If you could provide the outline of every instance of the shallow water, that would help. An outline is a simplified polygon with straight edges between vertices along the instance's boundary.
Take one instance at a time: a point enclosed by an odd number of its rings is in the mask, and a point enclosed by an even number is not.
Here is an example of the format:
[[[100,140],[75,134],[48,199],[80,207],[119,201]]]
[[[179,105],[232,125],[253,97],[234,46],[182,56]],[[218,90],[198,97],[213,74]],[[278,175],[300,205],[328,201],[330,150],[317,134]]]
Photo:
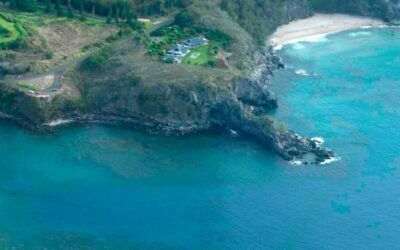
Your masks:
[[[383,249],[396,248],[400,243],[400,186],[398,168],[400,164],[400,73],[400,34],[398,30],[388,28],[351,31],[331,36],[317,43],[304,43],[287,46],[282,52],[288,67],[276,75],[271,86],[280,101],[280,108],[273,114],[289,128],[307,136],[324,138],[325,144],[336,152],[342,159],[327,166],[296,166],[290,165],[251,141],[221,135],[203,134],[182,138],[154,136],[131,130],[93,126],[64,128],[51,135],[38,135],[21,130],[6,122],[0,122],[0,249],[9,246],[46,247],[51,249],[62,246],[73,248],[94,247],[125,248],[214,248],[247,249],[284,248],[307,249],[358,248]]]

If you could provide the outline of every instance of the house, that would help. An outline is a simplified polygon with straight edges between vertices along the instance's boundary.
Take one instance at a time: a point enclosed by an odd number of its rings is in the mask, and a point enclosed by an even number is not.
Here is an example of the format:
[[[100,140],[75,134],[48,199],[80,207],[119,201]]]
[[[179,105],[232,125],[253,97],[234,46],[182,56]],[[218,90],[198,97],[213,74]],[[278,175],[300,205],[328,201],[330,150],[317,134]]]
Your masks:
[[[184,45],[188,47],[192,48],[208,44],[208,40],[203,36],[199,36],[197,37],[191,38],[185,41],[184,40]]]
[[[167,54],[172,55],[180,56],[184,56],[188,53],[190,52],[190,48],[181,44],[176,44],[178,45],[174,45],[170,50],[168,50]]]
[[[165,61],[172,61],[175,63],[181,63],[184,57],[190,52],[190,48],[181,44],[176,44],[178,45],[174,45],[170,50],[169,49],[163,59]]]
[[[163,58],[164,61],[169,62],[177,63],[178,64],[182,62],[183,58],[183,56],[179,55],[166,54]]]
[[[175,63],[181,63],[183,59],[191,50],[193,48],[204,45],[208,44],[208,40],[203,36],[199,36],[197,37],[191,38],[184,41],[183,44],[178,44],[174,45],[171,49],[169,49],[163,59],[164,61],[169,62],[171,61]]]

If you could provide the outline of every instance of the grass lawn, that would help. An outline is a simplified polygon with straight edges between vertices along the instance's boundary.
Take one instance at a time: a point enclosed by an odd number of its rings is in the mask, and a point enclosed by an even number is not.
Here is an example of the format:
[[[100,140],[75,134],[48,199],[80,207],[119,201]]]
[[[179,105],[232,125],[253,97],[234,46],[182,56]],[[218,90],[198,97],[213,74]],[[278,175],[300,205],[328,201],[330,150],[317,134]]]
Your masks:
[[[46,25],[57,22],[65,22],[75,20],[79,21],[85,24],[90,26],[105,25],[106,21],[102,19],[98,18],[94,18],[86,16],[81,16],[78,12],[74,12],[74,18],[69,18],[65,16],[57,16],[55,9],[51,12],[46,12],[44,8],[39,8],[35,13],[19,12],[14,16],[17,20],[22,21],[29,24],[41,26]],[[65,12],[66,14],[66,9]]]
[[[150,29],[156,25],[165,21],[169,18],[166,17],[160,17],[150,20],[150,22],[144,22],[144,26],[146,30]]]
[[[10,36],[2,35],[0,35],[0,43],[5,43],[12,42],[18,39],[20,36],[21,35],[19,31],[15,28],[15,24],[7,21],[4,19],[0,17],[0,26],[9,31],[11,34]]]
[[[40,87],[26,82],[18,82],[17,84],[18,86],[26,88],[30,90],[37,91],[41,90]]]
[[[212,45],[211,44],[207,45],[201,46],[191,50],[191,52],[187,55],[185,57],[182,62],[182,64],[192,65],[197,66],[203,66],[207,65],[209,61],[216,61],[215,55],[212,55],[210,50]]]
[[[98,25],[102,25],[106,24],[106,21],[104,20],[98,19],[87,17],[86,16],[86,20],[83,22],[87,24],[87,25],[91,25],[95,26]]]
[[[144,25],[145,29],[147,29],[147,30],[152,28],[154,25],[154,23],[152,22],[145,22]]]
[[[9,31],[9,34],[0,34],[0,44],[10,43],[15,41],[22,36],[27,35],[20,32],[24,32],[21,26],[24,25],[29,27],[33,27],[47,25],[51,23],[58,22],[66,22],[76,20],[90,26],[99,26],[107,24],[104,20],[94,18],[86,17],[82,20],[79,19],[79,16],[75,16],[75,18],[71,19],[64,17],[58,17],[55,15],[49,14],[39,10],[38,12],[34,13],[29,13],[23,12],[11,15],[16,21],[18,23],[11,22],[0,16],[0,26],[4,29]],[[1,13],[5,15],[10,15],[9,13]],[[15,25],[20,25],[19,30]]]
[[[85,17],[82,21],[80,20],[78,15],[71,19],[72,18],[64,17],[49,17],[49,15],[47,14],[41,16],[43,19],[45,24],[48,24],[56,22],[64,22],[72,20],[76,20],[81,21],[81,22],[86,24],[87,25],[95,26],[98,25],[102,25],[106,24],[106,21],[98,19],[87,17]]]

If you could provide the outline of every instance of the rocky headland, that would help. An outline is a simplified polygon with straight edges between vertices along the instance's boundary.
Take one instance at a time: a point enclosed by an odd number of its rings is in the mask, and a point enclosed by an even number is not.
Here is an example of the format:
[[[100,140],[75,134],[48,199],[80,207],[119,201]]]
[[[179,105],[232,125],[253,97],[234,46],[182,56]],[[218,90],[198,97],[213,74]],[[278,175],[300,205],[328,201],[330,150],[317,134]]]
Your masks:
[[[230,67],[224,70],[218,69],[189,67],[182,65],[171,65],[149,59],[146,55],[146,49],[141,39],[127,39],[111,45],[99,52],[101,58],[105,58],[104,63],[94,70],[86,68],[84,60],[66,69],[62,78],[64,86],[60,94],[39,98],[25,93],[6,82],[0,86],[0,103],[1,117],[14,120],[25,127],[37,130],[50,130],[55,126],[70,122],[87,123],[128,124],[155,133],[182,135],[217,128],[223,128],[253,138],[261,144],[275,151],[286,160],[308,164],[320,164],[335,157],[333,151],[323,147],[315,140],[303,137],[278,125],[268,113],[278,107],[279,102],[268,89],[268,83],[275,71],[285,66],[270,44],[265,44],[268,35],[280,25],[311,16],[313,12],[306,0],[292,0],[275,6],[280,16],[258,21],[265,26],[264,44],[257,43],[251,34],[242,24],[220,7],[218,1],[196,1],[187,8],[191,13],[201,12],[202,17],[195,20],[193,25],[200,27],[212,27],[222,31],[233,38],[229,49],[232,55],[227,59]],[[393,14],[396,8],[391,6]]]

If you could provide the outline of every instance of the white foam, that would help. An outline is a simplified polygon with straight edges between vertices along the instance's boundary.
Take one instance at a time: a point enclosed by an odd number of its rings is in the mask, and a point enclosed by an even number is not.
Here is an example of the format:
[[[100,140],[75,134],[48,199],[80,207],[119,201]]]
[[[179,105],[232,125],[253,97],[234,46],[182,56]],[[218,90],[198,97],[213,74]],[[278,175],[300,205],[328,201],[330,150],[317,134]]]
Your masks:
[[[61,125],[70,123],[74,121],[75,120],[69,119],[59,119],[52,121],[48,123],[45,123],[46,126],[54,127],[59,126]]]
[[[316,35],[304,37],[300,39],[299,38],[299,42],[327,42],[330,40],[326,37],[330,34],[319,34],[317,35]]]
[[[293,45],[293,48],[297,50],[300,50],[305,48],[306,47],[302,44],[300,43],[304,42],[315,43],[328,42],[329,40],[326,36],[330,34],[328,33],[326,34],[319,34],[317,35],[307,36],[295,39],[290,40],[281,44],[276,45],[272,48],[276,51],[277,51],[281,50],[284,46],[289,45]],[[271,43],[274,44],[273,40],[271,40]]]
[[[323,138],[319,137],[315,137],[310,139],[315,142],[318,146],[320,146],[325,142]]]
[[[333,157],[331,158],[330,158],[326,160],[325,161],[320,163],[320,165],[327,165],[337,161],[339,161],[342,159],[339,157]]]
[[[231,136],[235,136],[234,137],[238,136],[238,132],[232,129],[229,130]]]
[[[305,47],[303,44],[299,43],[294,43],[293,45],[293,49],[297,50],[301,50],[306,48]]]
[[[289,164],[296,165],[302,165],[302,161],[300,160],[293,160],[289,162],[291,163]]]
[[[281,45],[277,45],[273,47],[274,52],[275,51],[278,51],[282,49],[283,48],[283,44],[279,44]]]
[[[362,26],[359,28],[364,29],[369,29],[373,27],[374,26],[367,25],[366,26]]]
[[[302,69],[299,69],[301,70],[297,70],[294,72],[298,75],[306,77],[310,75],[309,74],[306,70]]]
[[[348,35],[351,37],[356,37],[363,36],[367,36],[371,35],[371,32],[367,31],[356,31],[358,32],[353,32]]]

